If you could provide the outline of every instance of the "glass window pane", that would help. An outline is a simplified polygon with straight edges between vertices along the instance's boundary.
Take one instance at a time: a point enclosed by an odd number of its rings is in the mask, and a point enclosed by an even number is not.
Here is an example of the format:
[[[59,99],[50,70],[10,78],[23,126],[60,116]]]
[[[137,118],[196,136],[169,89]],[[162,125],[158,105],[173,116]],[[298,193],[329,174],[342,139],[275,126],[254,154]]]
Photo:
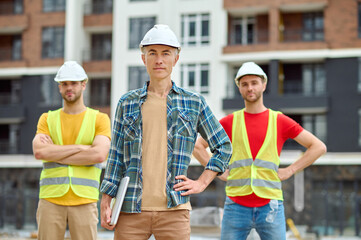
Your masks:
[[[311,132],[313,132],[313,120],[311,115],[306,115],[302,116],[302,122],[303,128]]]
[[[181,20],[182,18],[181,29],[181,34],[182,38],[181,41],[184,46],[197,46],[207,44],[209,44],[209,14],[196,15],[192,14],[194,15],[182,15]]]
[[[49,12],[64,11],[65,9],[66,0],[43,0],[43,11],[45,12]]]
[[[190,22],[189,25],[189,36],[195,36],[196,34],[196,23],[194,22]]]
[[[326,77],[325,73],[324,66],[323,64],[317,64],[315,67],[315,94],[317,95],[321,95],[326,93]]]
[[[194,87],[195,85],[195,73],[194,71],[190,71],[189,73],[188,71],[188,86],[190,87]]]
[[[40,94],[40,102],[42,105],[49,106],[56,106],[61,105],[62,102],[62,98],[59,92],[58,84],[54,81],[54,75],[43,75],[41,79],[40,88],[41,89]]]
[[[91,95],[90,100],[91,106],[103,107],[111,105],[110,104],[110,98],[111,82],[110,78],[104,78],[100,79],[90,79],[92,80],[88,82],[90,83]]]
[[[316,115],[315,118],[315,134],[321,141],[326,142],[327,133],[327,129],[326,116],[324,115]]]
[[[129,24],[129,49],[135,49],[139,48],[139,45],[144,36],[148,30],[152,28],[155,24],[156,18],[154,17],[148,17],[146,18],[131,18]]]
[[[359,139],[358,137],[359,141],[358,141],[360,148],[361,146],[361,109],[358,110],[359,120]]]
[[[312,95],[312,88],[313,90],[312,83],[313,76],[312,71],[312,66],[310,65],[303,65],[303,70],[302,75],[303,79],[302,84],[303,90],[303,94],[307,96]]]
[[[149,80],[149,77],[147,73],[146,68],[145,66],[130,66],[128,69],[128,78],[129,76],[128,83],[129,89],[127,90],[132,90],[137,89],[143,87],[144,83]]]
[[[208,20],[204,20],[203,22],[202,20],[202,36],[209,36],[209,22]]]
[[[43,28],[42,37],[42,57],[45,58],[62,58],[64,55],[64,28],[62,27],[46,27],[48,28]]]

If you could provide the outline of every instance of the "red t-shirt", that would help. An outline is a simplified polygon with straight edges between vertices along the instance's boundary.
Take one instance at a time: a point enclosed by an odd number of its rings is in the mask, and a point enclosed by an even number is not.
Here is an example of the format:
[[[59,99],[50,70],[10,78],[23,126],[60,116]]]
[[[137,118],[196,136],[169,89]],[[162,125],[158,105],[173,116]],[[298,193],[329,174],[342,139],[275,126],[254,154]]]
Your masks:
[[[265,111],[257,114],[253,114],[245,112],[245,120],[246,126],[251,152],[254,160],[264,141],[266,135],[268,123],[269,113],[268,109]],[[283,146],[285,141],[290,138],[295,138],[303,129],[299,124],[292,119],[283,114],[279,114],[277,118],[277,143],[278,155],[280,155]],[[252,194],[244,196],[230,197],[233,201],[241,205],[248,207],[258,207],[266,205],[271,200],[258,197],[256,194],[252,193]],[[233,114],[230,114],[220,120],[221,125],[222,125],[230,139],[232,142],[232,134]]]

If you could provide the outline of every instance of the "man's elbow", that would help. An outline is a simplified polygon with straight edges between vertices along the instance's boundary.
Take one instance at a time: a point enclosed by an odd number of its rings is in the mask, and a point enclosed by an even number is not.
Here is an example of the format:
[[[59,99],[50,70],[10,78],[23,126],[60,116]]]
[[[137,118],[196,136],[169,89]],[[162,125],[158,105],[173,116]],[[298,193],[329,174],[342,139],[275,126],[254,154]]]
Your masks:
[[[35,158],[35,159],[40,160],[44,159],[43,153],[42,152],[38,150],[34,150],[33,153],[33,154]]]
[[[103,163],[105,160],[106,162],[107,156],[105,155],[100,153],[96,155],[95,160],[96,163]]]
[[[322,141],[321,143],[321,144],[320,148],[322,155],[326,153],[327,151],[327,147]]]

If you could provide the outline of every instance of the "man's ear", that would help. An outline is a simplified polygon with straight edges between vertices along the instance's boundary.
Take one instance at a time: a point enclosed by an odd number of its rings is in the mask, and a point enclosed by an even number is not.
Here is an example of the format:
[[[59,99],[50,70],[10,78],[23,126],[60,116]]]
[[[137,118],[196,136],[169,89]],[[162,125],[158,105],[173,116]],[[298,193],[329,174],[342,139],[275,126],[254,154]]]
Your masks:
[[[174,61],[173,68],[175,66],[179,59],[179,54],[177,54],[175,58],[175,63]]]
[[[142,62],[143,60],[144,65],[146,65],[145,55],[143,54],[141,54]]]
[[[267,86],[267,82],[264,82],[263,85],[263,93],[265,91]]]
[[[86,84],[87,86],[86,81],[82,81],[81,84],[84,91],[86,88]],[[89,81],[89,80],[88,79],[88,81]]]

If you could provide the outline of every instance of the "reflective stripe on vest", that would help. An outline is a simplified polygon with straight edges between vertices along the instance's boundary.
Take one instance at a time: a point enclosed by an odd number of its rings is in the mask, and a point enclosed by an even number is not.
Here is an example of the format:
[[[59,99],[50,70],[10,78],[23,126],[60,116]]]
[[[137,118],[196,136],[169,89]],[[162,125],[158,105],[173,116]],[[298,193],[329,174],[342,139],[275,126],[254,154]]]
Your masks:
[[[101,164],[82,166],[77,166],[61,164],[53,162],[48,162],[44,161],[40,179],[40,198],[49,198],[60,197],[69,191],[69,187],[71,187],[74,193],[79,196],[90,199],[98,199],[99,195],[100,176],[102,167]],[[84,116],[83,121],[76,140],[75,144],[91,145],[93,141],[95,133],[95,125],[97,112],[99,111],[88,108]],[[60,113],[60,109],[53,111],[49,111],[48,116],[48,128],[54,144],[63,145],[61,130]]]
[[[230,173],[227,181],[226,192],[227,196],[244,196],[253,193],[262,198],[283,200],[282,185],[277,173],[280,160],[279,159],[277,145],[277,116],[279,112],[276,112],[269,109],[269,117],[266,136],[262,145],[254,161],[253,160],[249,143],[244,117],[244,109],[243,109],[234,113],[232,132],[232,142],[233,152],[229,167]]]

